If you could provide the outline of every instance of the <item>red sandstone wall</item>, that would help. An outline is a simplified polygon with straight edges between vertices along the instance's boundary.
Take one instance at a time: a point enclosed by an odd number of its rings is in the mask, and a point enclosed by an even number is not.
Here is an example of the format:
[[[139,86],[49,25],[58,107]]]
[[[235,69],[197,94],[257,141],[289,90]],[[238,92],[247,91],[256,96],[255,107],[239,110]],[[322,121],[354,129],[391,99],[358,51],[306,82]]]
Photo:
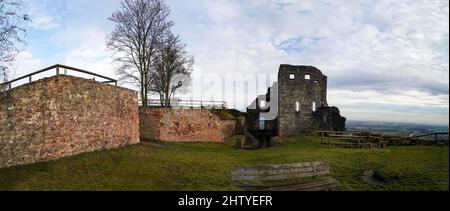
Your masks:
[[[173,142],[225,142],[228,138],[234,134],[236,121],[232,120],[222,120],[216,115],[206,109],[176,109],[154,108],[144,108],[140,107],[140,132],[142,140],[155,140]]]
[[[139,120],[137,96],[135,91],[70,76],[57,76],[37,81],[0,94],[0,168],[9,166],[18,165],[50,160],[91,151],[121,147],[126,145],[139,143]]]

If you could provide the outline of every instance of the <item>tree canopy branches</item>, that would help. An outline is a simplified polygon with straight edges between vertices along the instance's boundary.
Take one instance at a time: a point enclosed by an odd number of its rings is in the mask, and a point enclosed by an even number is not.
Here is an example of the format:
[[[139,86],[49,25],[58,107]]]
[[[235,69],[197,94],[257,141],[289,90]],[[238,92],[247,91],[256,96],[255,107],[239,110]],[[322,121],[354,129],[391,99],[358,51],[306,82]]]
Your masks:
[[[162,79],[166,79],[170,80],[173,71],[181,73],[185,73],[190,72],[181,70],[179,63],[184,60],[174,57],[185,56],[184,46],[180,45],[178,37],[172,35],[171,28],[174,22],[167,20],[171,10],[164,4],[163,0],[122,0],[120,9],[112,14],[109,20],[115,23],[115,28],[113,32],[108,35],[106,45],[114,54],[114,61],[118,64],[117,73],[121,76],[120,80],[130,80],[139,84],[141,98],[143,106],[147,106],[149,94],[153,92],[166,96],[167,85]],[[171,63],[168,59],[172,59]]]
[[[155,58],[155,70],[151,76],[152,82],[150,85],[150,91],[160,94],[161,106],[167,107],[170,106],[170,100],[175,92],[183,85],[187,85],[185,80],[190,76],[194,62],[193,57],[188,55],[185,49],[185,45],[181,43],[179,37],[174,35],[171,33],[167,33],[163,38],[158,48],[158,52]],[[186,76],[185,78],[181,77]]]
[[[30,20],[29,16],[24,14],[20,14],[23,4],[21,0],[0,0],[0,81],[4,81],[8,80],[7,75],[7,64],[15,60],[16,57],[20,50],[18,48],[16,44],[18,43],[24,43],[24,38],[26,34],[25,29],[21,26],[23,22]]]

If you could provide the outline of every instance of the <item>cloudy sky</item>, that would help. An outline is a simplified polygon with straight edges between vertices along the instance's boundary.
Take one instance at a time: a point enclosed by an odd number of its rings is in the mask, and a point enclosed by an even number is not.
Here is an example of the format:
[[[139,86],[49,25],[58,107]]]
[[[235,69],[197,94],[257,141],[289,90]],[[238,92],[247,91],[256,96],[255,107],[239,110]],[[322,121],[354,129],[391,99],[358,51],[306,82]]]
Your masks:
[[[265,81],[266,76],[274,80],[280,64],[299,64],[316,66],[329,77],[329,104],[338,106],[343,114],[351,120],[366,120],[442,124],[449,124],[449,0],[402,1],[398,0],[357,1],[344,0],[166,0],[172,12],[170,17],[175,23],[173,30],[179,35],[196,61],[194,77],[202,79],[202,93],[191,94],[196,98],[207,100],[226,100],[230,106],[241,109],[258,94],[262,94],[271,82],[254,84],[255,79]],[[114,26],[107,18],[121,6],[119,0],[24,0],[25,10],[34,20],[27,25],[28,34],[26,46],[13,70],[15,77],[53,64],[60,63],[87,69],[116,78],[110,53],[105,49],[105,35],[113,30]],[[233,81],[248,81],[248,86],[227,87]]]

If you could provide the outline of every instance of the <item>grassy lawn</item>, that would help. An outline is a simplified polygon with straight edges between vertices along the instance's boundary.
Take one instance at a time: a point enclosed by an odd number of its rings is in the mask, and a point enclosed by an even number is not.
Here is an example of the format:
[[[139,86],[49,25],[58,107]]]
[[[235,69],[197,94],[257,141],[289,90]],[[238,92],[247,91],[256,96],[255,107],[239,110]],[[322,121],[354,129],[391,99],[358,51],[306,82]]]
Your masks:
[[[254,151],[247,151],[235,149],[232,145],[196,143],[188,144],[163,143],[161,148],[144,145],[130,146],[115,150],[87,153],[55,161],[5,169],[0,169],[0,190],[237,190],[230,185],[230,170],[233,166],[243,164],[272,164],[306,162],[324,160],[328,160],[331,168],[331,176],[341,182],[340,190],[407,190],[411,191],[420,190],[449,190],[449,147],[389,147],[385,149],[330,149],[319,144],[319,137],[302,137],[292,138],[271,148]],[[382,185],[374,185],[364,182],[360,176],[365,169],[375,170],[388,184]]]

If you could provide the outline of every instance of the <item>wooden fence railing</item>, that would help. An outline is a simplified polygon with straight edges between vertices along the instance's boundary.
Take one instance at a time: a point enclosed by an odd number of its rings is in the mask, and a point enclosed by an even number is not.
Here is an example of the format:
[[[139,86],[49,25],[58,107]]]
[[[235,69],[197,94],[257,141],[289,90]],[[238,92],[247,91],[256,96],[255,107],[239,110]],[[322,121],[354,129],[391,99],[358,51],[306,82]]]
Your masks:
[[[449,133],[447,132],[434,132],[436,133],[432,133],[420,135],[409,137],[408,138],[408,139],[412,139],[419,140],[422,138],[427,137],[432,137],[434,141],[438,142],[439,141],[449,141],[449,139],[448,137]],[[447,138],[445,139],[440,139],[441,136],[444,136],[445,134]]]
[[[386,141],[383,136],[383,134],[374,134],[369,132],[353,131],[316,131],[320,134],[321,140],[321,144],[327,144],[330,148],[334,147],[353,148],[384,148],[386,145]]]
[[[180,107],[199,108],[204,108],[209,107],[219,109],[226,109],[227,107],[227,102],[225,101],[213,101],[193,100],[173,100],[170,107]],[[150,99],[148,102],[149,107],[150,106],[157,107],[161,107],[161,100],[154,99]]]
[[[327,144],[331,147],[336,146],[352,147],[356,148],[368,146],[372,149],[373,144],[377,144],[380,148],[390,145],[410,145],[429,144],[444,145],[448,145],[449,139],[448,137],[449,133],[447,132],[438,132],[414,136],[408,137],[401,137],[389,136],[382,134],[369,132],[355,131],[317,131],[320,135],[322,144]],[[423,139],[426,137],[430,137],[432,139]],[[446,138],[441,138],[444,136]]]
[[[12,84],[19,81],[24,79],[28,79],[28,83],[31,83],[33,80],[33,76],[38,74],[52,70],[55,70],[55,74],[58,75],[62,74],[67,75],[67,70],[69,70],[82,73],[101,78],[107,80],[100,83],[114,83],[116,87],[117,85],[117,80],[104,76],[85,70],[68,66],[59,64],[55,64],[57,65],[50,66],[40,70],[31,73],[20,77],[10,81],[0,84],[0,87],[6,87],[10,90],[12,88]]]

